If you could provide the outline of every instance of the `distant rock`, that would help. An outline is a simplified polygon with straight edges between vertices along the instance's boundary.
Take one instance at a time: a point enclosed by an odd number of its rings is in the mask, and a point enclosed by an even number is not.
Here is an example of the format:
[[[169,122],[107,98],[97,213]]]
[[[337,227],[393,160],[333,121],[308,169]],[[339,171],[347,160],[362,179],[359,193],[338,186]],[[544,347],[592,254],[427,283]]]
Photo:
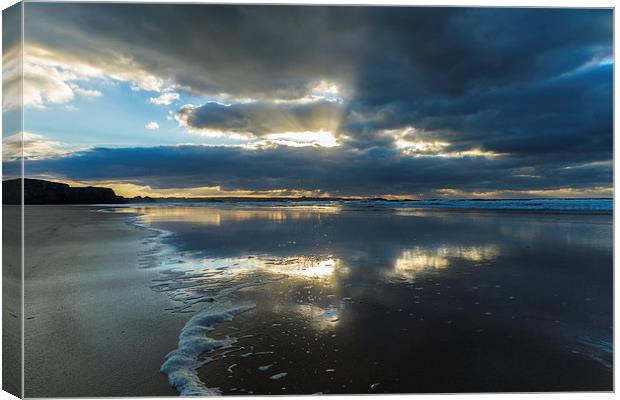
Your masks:
[[[129,202],[136,203],[152,203],[157,202],[157,199],[147,196],[136,196],[128,200]]]
[[[25,204],[118,204],[128,202],[125,198],[116,195],[112,189],[100,187],[72,187],[66,184],[36,179],[23,179],[24,184],[23,191]],[[15,179],[13,180],[5,180],[2,185],[3,197],[3,204],[21,204],[21,179]]]

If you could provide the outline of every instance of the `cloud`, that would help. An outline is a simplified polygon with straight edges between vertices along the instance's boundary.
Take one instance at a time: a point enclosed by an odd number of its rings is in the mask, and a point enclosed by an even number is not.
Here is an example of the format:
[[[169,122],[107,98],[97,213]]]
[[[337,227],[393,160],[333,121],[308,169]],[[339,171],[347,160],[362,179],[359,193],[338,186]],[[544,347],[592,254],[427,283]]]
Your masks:
[[[446,158],[432,157],[406,157],[399,152],[384,149],[360,151],[351,149],[298,147],[281,146],[253,149],[237,147],[185,146],[163,146],[151,148],[99,148],[49,160],[37,160],[29,163],[30,173],[81,181],[113,181],[148,186],[154,190],[178,190],[196,187],[219,187],[223,190],[265,191],[282,190],[319,191],[337,195],[403,195],[421,197],[443,197],[451,193],[516,193],[526,191],[545,191],[572,190],[576,193],[592,194],[593,188],[611,188],[613,166],[607,163],[581,163],[576,160],[539,163],[529,177],[522,174],[523,165],[530,165],[533,160],[507,157],[492,159],[481,157]],[[565,168],[578,164],[580,168]]]
[[[451,98],[433,97],[412,101],[396,101],[384,106],[369,106],[359,103],[349,108],[348,115],[343,122],[342,130],[349,131],[351,147],[368,147],[382,142],[432,142],[443,143],[448,151],[462,152],[475,148],[494,153],[531,154],[547,155],[551,157],[573,157],[574,153],[588,153],[595,157],[611,157],[613,124],[612,81],[612,65],[602,65],[572,75],[524,84],[509,85],[480,93]]]
[[[102,96],[102,92],[98,90],[92,89],[88,89],[80,87],[77,85],[72,83],[70,85],[74,92],[75,93],[81,96],[86,97],[100,97]]]
[[[21,160],[19,159],[30,160],[47,159],[69,154],[66,149],[66,145],[57,141],[50,140],[42,135],[29,132],[19,132],[2,138],[2,156],[3,162]]]
[[[22,9],[21,5],[15,5],[3,10],[2,17],[4,23],[2,39],[2,88],[3,94],[2,107],[3,111],[17,108],[21,106],[22,77],[21,70],[21,59],[22,53],[21,49],[22,31]]]
[[[305,103],[276,103],[264,101],[260,102],[240,103],[228,105],[212,102],[200,106],[186,105],[180,108],[175,117],[180,124],[186,127],[191,131],[211,135],[235,135],[240,137],[257,138],[275,134],[281,134],[291,132],[337,132],[339,127],[342,112],[341,105],[335,102],[321,100]]]
[[[54,53],[38,47],[26,46],[24,53],[24,59],[22,64],[22,47],[18,45],[3,52],[3,86],[5,93],[3,100],[3,110],[7,111],[22,106],[40,108],[53,104],[63,104],[72,101],[76,95],[84,97],[99,97],[103,95],[100,91],[83,87],[84,83],[104,77],[102,72],[87,66],[82,63],[72,63],[56,58]]]
[[[198,95],[226,95],[236,98],[266,99],[271,98],[293,99],[305,97],[319,81],[335,82],[344,93],[355,94],[366,101],[383,102],[398,97],[417,97],[428,94],[456,95],[516,81],[527,81],[559,75],[590,62],[591,58],[611,53],[611,12],[607,10],[431,8],[417,7],[352,7],[156,5],[66,4],[34,4],[29,6],[27,38],[42,47],[54,49],[61,57],[79,59],[112,75],[139,82],[138,87],[161,90],[165,82]],[[230,26],[235,26],[235,35],[230,34]]]
[[[2,104],[3,111],[7,111],[16,109],[22,106],[22,79],[21,56],[21,49],[18,45],[10,49],[4,48],[3,50],[2,73],[2,87],[3,91]]]
[[[152,97],[148,100],[151,104],[162,105],[169,105],[175,102],[180,99],[180,95],[177,93],[172,92],[168,92],[161,95],[157,97]]]
[[[85,59],[27,42],[24,48],[23,66],[21,62],[21,47],[14,47],[3,54],[5,76],[2,83],[6,89],[11,91],[12,97],[6,100],[3,105],[4,110],[14,109],[22,104],[27,107],[43,108],[49,105],[64,104],[73,100],[76,95],[87,97],[102,97],[101,91],[89,88],[83,85],[107,82],[127,82],[133,90],[139,90],[153,92],[165,92],[173,89],[174,85],[147,72],[130,57],[117,56],[112,50],[102,50],[100,54]],[[21,78],[23,73],[23,99],[17,90],[21,90],[22,85]]]
[[[172,115],[187,130],[202,136],[227,137],[244,141],[244,149],[187,147],[127,150],[127,154],[148,165],[155,156],[175,162],[170,173],[153,168],[162,178],[135,175],[140,182],[162,188],[177,180],[205,187],[220,186],[232,189],[266,190],[293,188],[312,190],[323,188],[344,193],[421,193],[440,196],[446,193],[519,193],[524,190],[571,190],[575,193],[612,185],[610,167],[602,165],[613,157],[613,11],[608,9],[246,6],[215,5],[28,3],[26,16],[27,104],[34,106],[68,102],[100,80],[124,81],[136,90],[147,91],[153,104],[170,105],[189,96],[195,104],[179,105]],[[122,150],[98,149],[80,155],[80,159],[107,160],[103,169],[125,162],[108,158],[120,155]],[[67,165],[79,165],[78,159],[71,156],[49,163],[36,163],[68,174]],[[587,165],[583,168],[564,168],[571,165]],[[193,164],[187,171],[180,166]]]
[[[159,129],[159,124],[157,122],[151,121],[145,125],[145,128],[151,130],[155,130]]]
[[[265,140],[258,141],[254,145],[258,147],[277,145],[291,146],[296,147],[316,146],[321,147],[335,147],[340,145],[338,141],[331,132],[319,130],[319,131],[294,132],[271,134],[264,136]]]
[[[33,65],[29,65],[24,67],[23,104],[25,106],[42,107],[46,104],[58,104],[68,102],[74,98],[74,92],[65,75],[56,71]]]
[[[104,67],[132,66],[164,81],[170,81],[196,94],[211,95],[225,93],[241,98],[302,98],[316,82],[323,79],[335,82],[369,100],[382,101],[388,97],[434,93],[456,95],[485,86],[496,86],[517,80],[524,81],[554,76],[579,67],[598,55],[611,53],[612,13],[608,10],[397,7],[348,7],[171,5],[43,4],[28,5],[28,40]],[[234,25],[234,35],[229,32]]]

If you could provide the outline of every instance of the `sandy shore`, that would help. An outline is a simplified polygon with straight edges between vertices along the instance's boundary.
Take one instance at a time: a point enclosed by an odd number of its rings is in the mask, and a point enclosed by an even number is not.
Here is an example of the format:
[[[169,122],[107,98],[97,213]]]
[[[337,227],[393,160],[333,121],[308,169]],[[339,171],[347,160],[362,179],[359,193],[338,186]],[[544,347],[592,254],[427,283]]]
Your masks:
[[[192,371],[172,365],[173,380],[184,392],[210,393],[216,389],[224,395],[398,393],[534,391],[608,391],[613,388],[612,297],[612,219],[610,215],[546,214],[487,212],[457,212],[321,208],[269,207],[240,207],[225,205],[200,207],[136,207],[143,225],[171,233],[163,241],[172,246],[165,258],[172,269],[184,270],[163,283],[160,289],[192,306],[201,326],[215,327],[207,335],[217,342],[235,338],[232,347],[225,346],[188,362],[209,360],[196,371],[202,385],[193,385]],[[222,311],[249,304],[254,307],[221,324]],[[216,347],[193,335],[194,326],[185,332],[200,349]]]
[[[608,215],[555,215],[388,210],[384,211],[258,207],[138,207],[113,213],[96,212],[94,207],[29,207],[26,211],[26,360],[26,397],[176,395],[160,369],[167,353],[182,346],[163,366],[172,383],[185,393],[260,394],[410,393],[512,391],[610,391],[613,379],[612,306],[612,218]],[[139,211],[139,224],[130,223]]]
[[[3,347],[2,366],[2,389],[17,396],[21,396],[22,384],[22,351],[22,333],[21,314],[22,310],[21,243],[21,207],[13,205],[3,205],[2,209],[3,217],[2,229],[3,233],[2,274],[2,343]]]
[[[25,396],[30,397],[177,395],[159,369],[166,354],[176,347],[178,334],[187,318],[164,311],[170,304],[168,298],[149,289],[156,272],[137,268],[139,256],[144,247],[140,242],[146,233],[127,223],[128,215],[94,212],[94,207],[27,206],[25,213],[26,230],[25,287]]]

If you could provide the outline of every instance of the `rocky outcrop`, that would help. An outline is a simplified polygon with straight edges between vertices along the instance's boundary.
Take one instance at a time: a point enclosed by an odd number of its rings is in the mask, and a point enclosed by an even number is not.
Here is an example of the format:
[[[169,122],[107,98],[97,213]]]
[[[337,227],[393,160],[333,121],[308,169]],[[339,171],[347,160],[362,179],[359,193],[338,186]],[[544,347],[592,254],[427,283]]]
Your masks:
[[[23,191],[25,204],[116,204],[125,203],[126,199],[116,195],[112,189],[100,187],[72,187],[66,184],[36,179],[23,179],[24,184]],[[5,180],[2,185],[3,195],[3,204],[21,204],[21,179],[15,179],[13,180]]]

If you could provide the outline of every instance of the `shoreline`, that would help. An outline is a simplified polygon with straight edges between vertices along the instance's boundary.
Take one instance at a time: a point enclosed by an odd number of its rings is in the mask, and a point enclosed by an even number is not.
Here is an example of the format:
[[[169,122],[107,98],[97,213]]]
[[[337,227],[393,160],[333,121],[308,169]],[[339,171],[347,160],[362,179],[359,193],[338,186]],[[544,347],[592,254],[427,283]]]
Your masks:
[[[574,258],[548,251],[554,248],[534,239],[544,227],[546,239],[566,247],[570,243],[555,229],[596,224],[608,225],[607,216],[571,213],[540,218],[540,214],[524,212],[504,219],[494,210],[487,210],[489,218],[447,218],[434,210],[411,210],[425,218],[407,219],[383,219],[384,213],[362,211],[394,211],[387,209],[342,209],[333,215],[322,208],[303,211],[323,216],[304,219],[294,207],[281,207],[281,213],[273,213],[273,207],[264,205],[253,212],[245,207],[195,207],[179,204],[169,212],[154,205],[144,208],[150,226],[174,232],[172,243],[186,260],[223,260],[220,264],[202,264],[203,271],[227,265],[232,271],[254,266],[256,270],[286,273],[289,278],[261,288],[250,287],[235,294],[229,301],[249,301],[257,306],[229,321],[219,320],[217,325],[206,322],[207,341],[234,339],[234,347],[211,347],[200,358],[206,364],[191,366],[191,384],[198,373],[200,387],[218,388],[223,394],[310,394],[320,390],[326,393],[365,393],[380,379],[381,385],[370,390],[388,393],[436,392],[440,386],[455,392],[488,391],[514,391],[521,386],[529,391],[570,390],[605,387],[608,351],[603,352],[603,363],[585,357],[600,350],[574,341],[567,327],[560,330],[557,320],[573,318],[562,313],[548,320],[545,313],[556,307],[554,295],[531,287],[523,284],[522,274],[554,281],[555,266],[549,273],[518,267],[523,256],[532,257],[532,251],[542,252],[544,265],[564,264]],[[391,350],[385,353],[373,348],[376,359],[390,359],[382,368],[364,363],[361,382],[357,382],[338,361],[359,359],[359,349],[374,336],[387,337],[409,331],[418,333],[411,339],[419,342],[417,350],[407,341],[400,344],[425,361],[419,364],[399,360],[400,355]],[[412,282],[371,275],[367,268],[374,261],[357,258],[366,250],[355,243],[359,240],[373,247],[379,239],[385,248],[400,247],[401,238],[404,246],[417,245],[401,255],[398,272],[417,271],[416,258],[429,263],[430,269]],[[422,369],[437,355],[432,350],[434,345],[454,342],[455,336],[464,342],[477,343],[476,348],[488,350],[492,356],[455,344],[442,354],[454,363],[445,367],[464,374],[461,358],[452,356],[462,353],[479,363],[471,374],[472,382],[449,383],[441,381],[442,371]],[[520,366],[531,368],[530,376],[518,379],[507,365],[497,371],[498,382],[483,390],[484,358],[520,357]],[[421,229],[405,229],[402,238],[370,234],[366,239],[356,227],[361,223],[381,227],[385,224],[413,224]],[[566,378],[564,385],[543,379],[546,366],[536,362],[538,352],[544,353],[551,365],[560,369],[557,375]],[[525,306],[521,299],[531,298],[532,291],[545,294],[544,312],[537,307],[513,314],[515,305]],[[428,383],[412,383],[401,380],[400,372],[408,368],[428,378]],[[470,237],[464,239],[458,232],[469,232],[474,221],[485,233],[474,248]],[[333,231],[330,227],[341,226],[342,221],[350,221],[353,231]],[[391,320],[389,329],[367,324],[373,320]],[[502,260],[501,246],[507,246],[513,261]],[[328,247],[317,247],[307,236],[311,233]],[[303,268],[307,261],[318,271],[306,275]],[[344,253],[329,246],[332,240],[342,243]],[[410,301],[424,294],[433,298],[430,302]],[[586,377],[572,376],[572,368],[586,372]],[[478,315],[475,299],[487,304]],[[339,259],[346,260],[341,275],[338,271]],[[509,236],[499,242],[495,230]],[[518,227],[532,227],[530,236]],[[424,227],[430,228],[423,237],[417,233]],[[253,232],[251,246],[244,238]],[[571,246],[590,246],[573,240]],[[370,325],[375,333],[362,334]],[[374,291],[388,290],[382,295],[375,296]],[[457,308],[450,298],[460,298]],[[392,255],[380,264],[391,264]],[[429,238],[427,243],[411,240]],[[374,282],[371,291],[367,278]],[[511,337],[518,325],[518,334]]]
[[[542,218],[526,209],[510,218],[501,218],[496,210],[481,210],[487,217],[452,218],[436,209],[397,209],[394,215],[416,215],[421,218],[383,218],[392,208],[344,208],[340,212],[282,207],[280,214],[263,205],[262,211],[225,207],[214,208],[174,205],[170,210],[151,203],[145,207],[91,206],[52,206],[26,206],[30,211],[26,241],[38,246],[26,252],[51,268],[48,279],[37,264],[32,266],[25,290],[37,291],[36,304],[26,306],[26,353],[27,397],[36,397],[36,390],[57,397],[92,395],[93,381],[101,391],[97,396],[147,396],[206,395],[262,394],[341,393],[430,393],[445,385],[442,371],[421,369],[437,356],[432,350],[439,334],[441,343],[453,343],[455,338],[476,343],[498,357],[519,357],[535,374],[521,382],[506,365],[490,391],[510,391],[528,381],[528,391],[560,390],[604,387],[605,382],[595,374],[608,374],[608,352],[570,339],[559,347],[558,324],[537,308],[524,308],[518,326],[536,327],[521,330],[514,339],[505,335],[514,331],[514,305],[534,294],[546,293],[544,306],[555,314],[556,300],[547,293],[523,284],[522,274],[557,282],[553,267],[548,273],[517,267],[523,260],[502,261],[502,254],[532,257],[535,250],[551,265],[579,264],[577,252],[569,256],[552,252],[535,237],[540,234],[570,252],[576,244],[596,256],[595,265],[602,265],[606,252],[588,242],[567,242],[551,223],[568,223],[566,232],[591,225],[586,215],[563,213]],[[370,349],[383,366],[367,365],[357,379],[338,362],[355,359],[376,335],[398,342],[409,331],[418,333],[410,338],[419,343],[413,348],[409,340],[399,344],[424,363],[400,361],[400,352]],[[568,369],[557,373],[571,383],[559,388],[536,378],[545,372],[530,347],[533,340],[558,368],[567,363],[590,374],[578,380]],[[474,349],[458,346],[458,341],[442,354],[446,358],[463,351],[472,361],[481,356]],[[401,371],[410,368],[428,379],[416,384],[399,380]],[[477,380],[445,387],[454,392],[481,391]],[[384,248],[379,265],[366,255],[367,246]],[[473,222],[481,231],[480,239],[473,242],[460,234],[469,231]],[[487,304],[481,315],[467,311],[475,299]],[[599,291],[590,293],[579,310],[601,300]],[[456,373],[465,371],[458,357],[445,367]],[[606,231],[607,217],[586,214]],[[379,233],[395,231],[397,225],[403,232],[397,237]],[[423,260],[429,269],[420,271],[415,259]],[[378,228],[359,232],[359,223]],[[37,368],[48,382],[34,379]],[[555,319],[574,318],[562,311]],[[70,264],[83,259],[82,269]],[[539,333],[541,320],[548,334]],[[421,302],[426,295],[434,298],[429,302]],[[367,324],[382,319],[386,324]],[[473,371],[470,378],[483,379]],[[579,274],[581,269],[561,273]],[[459,299],[457,309],[450,298]],[[505,268],[512,268],[507,281]],[[98,333],[113,333],[104,339]],[[243,240],[251,233],[254,241]],[[48,331],[55,336],[50,344]],[[368,389],[380,380],[381,386]]]
[[[543,209],[527,208],[455,207],[419,207],[409,206],[401,207],[377,205],[357,205],[338,202],[317,204],[305,203],[276,203],[272,204],[262,203],[225,202],[219,203],[200,202],[190,203],[181,202],[177,203],[155,202],[157,203],[138,203],[117,205],[109,204],[103,204],[98,206],[112,209],[135,208],[165,207],[198,208],[202,207],[215,209],[224,207],[228,208],[249,209],[253,208],[268,209],[272,208],[296,210],[336,207],[341,207],[340,211],[358,211],[423,212],[437,212],[469,214],[473,213],[486,214],[513,214],[520,215],[524,214],[545,215],[582,215],[586,216],[607,215],[613,216],[614,212],[613,208],[601,210],[575,209]],[[77,208],[85,205],[72,205]],[[55,205],[46,205],[51,208]]]
[[[188,261],[178,247],[165,242],[165,238],[174,236],[174,232],[145,225],[140,221],[141,212],[129,213],[129,223],[138,229],[153,232],[144,239],[151,247],[149,253],[139,259],[140,268],[153,269],[157,275],[152,281],[151,290],[170,299],[171,306],[165,311],[177,315],[192,315],[177,333],[177,344],[169,350],[162,362],[159,371],[166,376],[170,387],[180,396],[218,396],[222,394],[220,387],[210,387],[207,381],[200,378],[200,370],[207,364],[216,360],[209,354],[219,351],[234,348],[239,338],[229,336],[217,338],[211,335],[219,326],[232,321],[234,317],[254,309],[257,305],[247,301],[239,301],[234,295],[238,290],[258,287],[264,284],[250,281],[242,281],[231,286],[219,283],[221,271],[226,275],[228,269],[210,274],[214,280],[213,285],[218,289],[214,292],[203,292],[190,283],[186,288],[183,284],[184,280],[192,280],[192,261],[197,261],[189,257],[190,265],[183,265]],[[104,211],[114,213],[115,211]]]
[[[171,305],[169,299],[149,288],[160,273],[140,266],[139,261],[148,247],[144,240],[148,237],[129,221],[127,214],[98,212],[100,207],[76,207],[54,206],[59,212],[49,213],[48,207],[26,206],[25,259],[25,347],[25,397],[176,396],[177,392],[169,386],[166,377],[159,370],[166,354],[175,348],[180,330],[187,320],[185,316],[164,311]]]

